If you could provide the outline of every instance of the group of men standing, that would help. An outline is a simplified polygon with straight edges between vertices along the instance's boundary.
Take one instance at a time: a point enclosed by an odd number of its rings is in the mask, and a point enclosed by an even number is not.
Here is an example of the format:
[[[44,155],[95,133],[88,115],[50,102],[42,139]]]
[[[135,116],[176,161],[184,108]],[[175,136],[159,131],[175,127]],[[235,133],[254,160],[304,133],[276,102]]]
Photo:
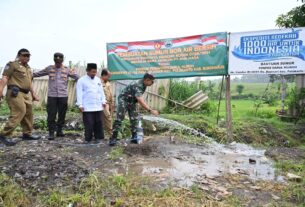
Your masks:
[[[136,108],[136,103],[138,103],[145,109],[154,115],[158,115],[158,111],[151,109],[145,102],[142,96],[145,91],[147,86],[151,86],[154,81],[154,76],[148,73],[144,75],[143,79],[129,85],[119,94],[118,99],[116,118],[112,126],[112,115],[114,102],[109,81],[111,74],[107,69],[103,69],[101,73],[101,78],[97,78],[97,64],[88,62],[86,70],[87,74],[81,78],[76,74],[74,70],[63,65],[64,57],[63,53],[54,53],[54,65],[51,65],[40,71],[32,73],[29,63],[31,53],[26,49],[22,49],[18,51],[16,60],[8,63],[5,67],[0,82],[0,99],[3,95],[3,90],[6,85],[7,87],[6,99],[10,110],[10,116],[4,128],[0,133],[0,142],[8,146],[12,146],[17,144],[7,138],[20,123],[23,133],[22,140],[35,140],[40,138],[32,135],[33,127],[33,122],[32,101],[39,101],[39,97],[34,93],[33,88],[32,79],[38,77],[49,76],[48,87],[47,112],[47,119],[49,135],[48,139],[53,140],[57,137],[64,137],[63,129],[68,105],[68,80],[71,78],[77,81],[76,91],[77,91],[77,105],[82,113],[85,130],[85,142],[89,143],[92,141],[98,142],[105,138],[104,133],[104,128],[109,138],[109,145],[114,147],[117,143],[117,139],[120,128],[126,112],[128,112],[131,124],[132,135],[131,140],[133,143],[137,139],[136,132],[137,115]]]

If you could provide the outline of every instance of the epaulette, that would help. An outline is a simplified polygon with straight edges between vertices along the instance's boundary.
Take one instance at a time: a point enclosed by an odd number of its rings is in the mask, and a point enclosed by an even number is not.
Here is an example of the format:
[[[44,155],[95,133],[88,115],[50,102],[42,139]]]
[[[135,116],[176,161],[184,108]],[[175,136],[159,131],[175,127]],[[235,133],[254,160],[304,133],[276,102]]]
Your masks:
[[[16,62],[19,62],[15,60],[16,61],[10,61],[5,65],[9,65],[12,64]]]

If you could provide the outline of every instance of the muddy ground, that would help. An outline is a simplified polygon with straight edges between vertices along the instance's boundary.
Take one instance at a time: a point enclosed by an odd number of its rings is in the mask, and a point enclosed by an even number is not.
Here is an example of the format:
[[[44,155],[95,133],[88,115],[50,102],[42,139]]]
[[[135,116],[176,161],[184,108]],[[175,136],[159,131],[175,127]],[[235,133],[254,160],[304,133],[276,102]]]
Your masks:
[[[170,186],[176,188],[189,189],[195,186],[214,199],[219,201],[234,196],[241,202],[242,206],[260,206],[279,203],[283,200],[282,190],[287,184],[285,176],[278,175],[273,166],[272,157],[291,156],[295,159],[304,159],[305,151],[288,148],[274,148],[266,151],[255,149],[243,144],[233,143],[229,145],[220,145],[213,141],[202,145],[197,145],[184,143],[179,137],[168,133],[146,136],[144,143],[140,145],[134,145],[121,140],[119,147],[109,148],[106,140],[96,144],[83,144],[83,137],[81,133],[70,133],[64,138],[58,138],[54,141],[49,141],[44,137],[38,141],[22,141],[17,138],[18,144],[14,147],[8,147],[0,146],[0,170],[12,178],[26,191],[34,196],[46,192],[54,187],[63,189],[67,187],[79,185],[83,179],[94,172],[98,172],[106,176],[116,174],[128,174],[148,176],[154,179],[154,184],[152,188],[162,189]]]

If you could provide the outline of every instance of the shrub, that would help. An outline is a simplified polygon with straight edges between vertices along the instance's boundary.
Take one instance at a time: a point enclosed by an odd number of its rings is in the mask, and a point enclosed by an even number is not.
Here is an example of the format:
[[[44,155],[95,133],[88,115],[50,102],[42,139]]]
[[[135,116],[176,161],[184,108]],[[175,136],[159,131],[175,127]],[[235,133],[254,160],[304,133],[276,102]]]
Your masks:
[[[210,113],[216,112],[217,108],[216,104],[210,101],[209,101],[205,103],[199,108],[201,109],[203,113],[208,114],[212,114]]]
[[[237,91],[239,95],[241,95],[244,89],[244,85],[243,85],[240,84],[236,86],[236,91]]]
[[[169,95],[169,99],[175,100],[176,101],[181,102],[185,100],[197,92],[201,90],[204,92],[208,90],[207,89],[204,84],[203,81],[197,82],[190,82],[183,80],[171,80],[170,85]],[[169,103],[169,105],[173,106],[173,103]]]

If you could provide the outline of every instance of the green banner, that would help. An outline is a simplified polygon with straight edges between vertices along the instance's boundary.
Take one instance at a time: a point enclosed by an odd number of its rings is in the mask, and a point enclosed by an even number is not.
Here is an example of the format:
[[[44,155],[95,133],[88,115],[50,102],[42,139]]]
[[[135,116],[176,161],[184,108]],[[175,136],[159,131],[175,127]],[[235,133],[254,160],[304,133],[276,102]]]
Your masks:
[[[138,42],[112,43],[107,43],[107,52],[108,68],[112,73],[112,80],[135,79],[141,79],[146,72],[154,74],[156,78],[172,78],[200,76],[207,76],[226,75],[228,70],[227,49],[227,35],[224,31],[223,33],[219,33],[200,35],[178,38],[164,39],[148,41]]]

